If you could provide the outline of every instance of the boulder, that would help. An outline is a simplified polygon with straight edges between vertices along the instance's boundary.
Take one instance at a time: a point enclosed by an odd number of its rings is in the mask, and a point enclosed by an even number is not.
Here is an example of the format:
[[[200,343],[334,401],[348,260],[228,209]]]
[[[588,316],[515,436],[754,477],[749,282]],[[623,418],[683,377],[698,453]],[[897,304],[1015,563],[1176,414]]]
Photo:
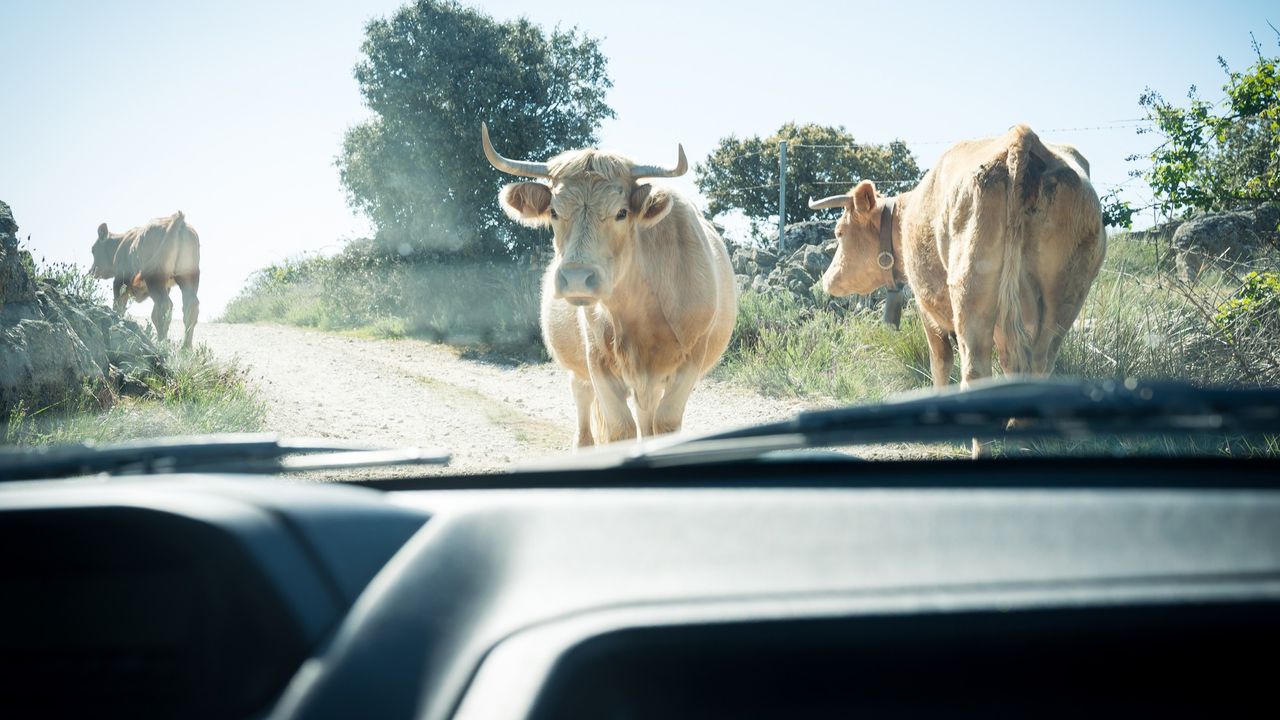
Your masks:
[[[1250,212],[1208,213],[1194,217],[1181,224],[1173,234],[1171,244],[1178,273],[1185,281],[1195,281],[1208,265],[1227,267],[1250,261],[1263,242],[1255,230],[1256,217]]]
[[[16,233],[18,227],[7,204],[0,202],[0,421],[6,420],[19,405],[35,410],[90,398],[107,403],[116,391],[138,387],[136,377],[164,372],[161,352],[146,332],[132,321],[118,316],[113,310],[65,295],[56,286],[32,276],[29,256],[18,248]]]

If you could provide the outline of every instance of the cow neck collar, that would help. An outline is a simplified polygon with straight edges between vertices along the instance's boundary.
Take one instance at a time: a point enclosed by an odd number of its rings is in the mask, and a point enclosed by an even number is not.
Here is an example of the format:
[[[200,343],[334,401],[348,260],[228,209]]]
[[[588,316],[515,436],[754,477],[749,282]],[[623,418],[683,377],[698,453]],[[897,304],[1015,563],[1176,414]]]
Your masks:
[[[877,264],[881,270],[883,279],[883,285],[892,290],[901,290],[905,283],[898,280],[896,270],[897,260],[894,252],[892,236],[896,203],[896,198],[886,198],[883,203],[880,220],[879,233],[879,253],[877,257]]]

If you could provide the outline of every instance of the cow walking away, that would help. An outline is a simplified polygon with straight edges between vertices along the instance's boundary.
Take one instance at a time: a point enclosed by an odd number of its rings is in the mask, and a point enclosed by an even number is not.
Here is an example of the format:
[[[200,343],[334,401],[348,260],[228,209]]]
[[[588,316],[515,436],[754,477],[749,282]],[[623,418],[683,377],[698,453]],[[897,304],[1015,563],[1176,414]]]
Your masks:
[[[934,386],[946,386],[953,364],[952,336],[960,351],[962,387],[991,374],[993,346],[1005,372],[1041,375],[1051,373],[1064,336],[1079,313],[1106,251],[1100,202],[1090,182],[1088,161],[1072,146],[1043,143],[1027,125],[1017,125],[1003,136],[959,143],[948,150],[915,188],[894,198],[880,197],[871,181],[861,182],[848,193],[809,202],[811,208],[844,208],[835,230],[840,244],[822,283],[830,295],[866,294],[884,285],[910,284],[924,320]],[[974,455],[982,454],[975,440]]]
[[[98,228],[98,236],[92,249],[94,259],[91,273],[96,277],[113,280],[113,308],[123,314],[130,296],[139,303],[149,297],[153,300],[152,321],[159,338],[167,339],[172,307],[169,292],[175,284],[181,289],[185,330],[183,348],[190,348],[199,312],[198,289],[200,277],[199,263],[200,257],[199,238],[194,228],[186,222],[184,214],[180,211],[168,217],[154,219],[145,224],[121,233],[111,233],[104,222]]]
[[[549,182],[520,182],[504,186],[498,201],[509,216],[530,227],[552,227],[555,257],[544,278],[540,315],[544,341],[553,359],[571,372],[578,419],[576,447],[672,432],[681,429],[687,399],[696,382],[718,361],[728,344],[737,313],[733,273],[724,242],[690,202],[671,190],[640,181],[647,178],[677,177],[688,170],[682,146],[675,168],[639,165],[619,155],[589,149],[566,152],[546,162],[515,161],[502,157],[493,149],[486,126],[481,126],[483,149],[490,162],[500,171]],[[635,400],[635,416],[627,404],[629,395]]]

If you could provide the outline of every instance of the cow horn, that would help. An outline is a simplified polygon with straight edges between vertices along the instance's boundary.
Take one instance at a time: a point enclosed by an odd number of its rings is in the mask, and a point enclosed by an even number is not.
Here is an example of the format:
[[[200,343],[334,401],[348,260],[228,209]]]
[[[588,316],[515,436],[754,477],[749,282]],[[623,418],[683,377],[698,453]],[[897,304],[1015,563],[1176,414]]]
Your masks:
[[[650,165],[632,165],[631,173],[634,178],[664,178],[677,177],[686,173],[688,169],[688,162],[682,145],[678,145],[678,162],[674,168]]]
[[[831,196],[817,200],[810,199],[807,206],[811,209],[843,208],[851,198],[846,194],[840,194]]]
[[[513,175],[537,178],[550,178],[546,163],[512,160],[504,157],[496,152],[492,146],[486,124],[483,121],[481,126],[483,150],[490,163],[499,170]]]

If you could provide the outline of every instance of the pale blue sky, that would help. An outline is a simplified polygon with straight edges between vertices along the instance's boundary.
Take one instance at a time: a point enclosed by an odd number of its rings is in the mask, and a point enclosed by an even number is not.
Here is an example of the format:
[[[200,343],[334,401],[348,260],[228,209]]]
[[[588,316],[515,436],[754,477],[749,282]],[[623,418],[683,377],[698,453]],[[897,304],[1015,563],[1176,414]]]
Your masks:
[[[672,162],[679,141],[697,163],[724,135],[768,134],[788,120],[845,125],[861,141],[906,140],[927,168],[952,140],[1001,132],[1014,122],[1028,122],[1049,140],[1075,143],[1090,160],[1100,187],[1127,181],[1126,155],[1146,151],[1152,140],[1128,127],[1086,130],[1140,117],[1136,99],[1146,85],[1179,99],[1193,83],[1215,99],[1223,79],[1214,59],[1221,53],[1236,68],[1250,63],[1249,32],[1276,53],[1276,37],[1265,21],[1280,22],[1275,5],[1262,2],[1079,2],[1045,5],[1023,2],[737,2],[730,5],[655,0],[639,3],[557,0],[498,0],[470,3],[501,19],[525,14],[540,25],[576,25],[602,40],[615,85],[608,100],[619,116],[602,127],[602,144],[644,162]],[[367,116],[351,73],[367,19],[395,11],[401,0],[254,2],[0,0],[0,198],[9,203],[37,255],[85,264],[98,222],[122,229],[181,208],[202,234],[205,317],[217,313],[254,269],[304,251],[333,251],[343,237],[367,232],[367,223],[349,212],[332,163],[345,129]],[[692,193],[691,175],[674,183]]]

